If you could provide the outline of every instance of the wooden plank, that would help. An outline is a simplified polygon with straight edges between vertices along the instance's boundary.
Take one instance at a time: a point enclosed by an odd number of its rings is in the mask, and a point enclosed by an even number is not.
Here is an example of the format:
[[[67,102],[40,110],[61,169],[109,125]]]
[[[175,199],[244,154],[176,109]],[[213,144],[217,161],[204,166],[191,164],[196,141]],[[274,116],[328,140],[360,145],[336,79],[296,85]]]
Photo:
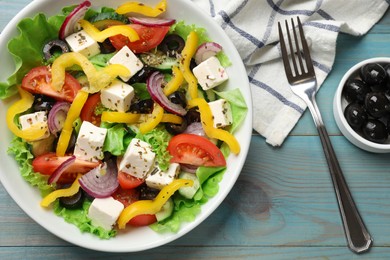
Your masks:
[[[145,259],[149,260],[156,259],[249,259],[265,259],[269,260],[298,259],[309,259],[313,260],[320,259],[386,259],[390,252],[390,248],[372,248],[368,254],[358,256],[354,254],[346,248],[334,247],[253,247],[249,246],[237,247],[204,247],[200,248],[194,247],[172,246],[135,253],[103,253],[75,247],[42,247],[21,248],[17,247],[8,247],[0,248],[0,259],[15,260],[24,259],[27,255],[29,260],[62,259],[82,260],[83,259],[108,259],[112,260],[121,259],[137,259],[141,260]]]

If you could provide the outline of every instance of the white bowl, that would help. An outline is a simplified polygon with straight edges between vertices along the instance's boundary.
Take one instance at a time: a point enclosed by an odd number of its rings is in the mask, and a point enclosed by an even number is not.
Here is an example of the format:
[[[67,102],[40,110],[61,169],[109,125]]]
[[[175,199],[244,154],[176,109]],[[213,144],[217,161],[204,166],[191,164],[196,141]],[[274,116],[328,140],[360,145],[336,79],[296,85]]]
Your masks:
[[[342,94],[344,86],[346,82],[349,78],[353,78],[357,76],[361,67],[366,64],[371,63],[390,63],[390,58],[386,57],[378,57],[364,60],[355,65],[347,71],[341,80],[337,89],[334,97],[333,108],[334,117],[337,125],[342,133],[351,143],[360,148],[367,151],[375,153],[386,153],[390,152],[390,138],[383,144],[372,142],[366,139],[350,127],[344,115],[344,110],[348,103]]]
[[[193,222],[184,223],[176,234],[170,233],[159,234],[146,227],[131,229],[125,232],[120,232],[116,237],[109,240],[103,240],[93,235],[86,233],[81,233],[77,227],[64,221],[61,217],[57,217],[52,211],[41,208],[39,204],[41,197],[37,189],[33,188],[21,178],[15,159],[7,154],[7,147],[12,139],[12,135],[5,125],[5,114],[8,107],[16,98],[0,101],[0,138],[1,142],[0,151],[0,179],[3,185],[15,202],[33,219],[43,227],[60,238],[79,246],[100,251],[113,252],[131,252],[140,251],[160,246],[179,238],[193,229],[208,217],[223,201],[235,183],[246,159],[252,132],[252,107],[250,90],[247,75],[241,59],[233,44],[224,32],[213,20],[190,1],[176,0],[169,0],[166,16],[182,20],[189,24],[194,24],[207,29],[208,35],[215,41],[221,44],[232,62],[232,66],[226,69],[230,77],[226,89],[240,88],[248,106],[248,113],[243,123],[235,134],[241,146],[241,152],[238,156],[230,155],[227,161],[228,168],[220,184],[220,191],[202,207],[201,212]],[[28,5],[10,21],[0,35],[0,58],[2,65],[0,72],[0,81],[5,81],[13,72],[15,67],[11,56],[7,51],[7,40],[19,34],[15,26],[23,17],[33,17],[37,12],[42,12],[49,16],[59,13],[62,7],[79,3],[77,0],[64,0],[60,1],[44,0],[35,0]],[[94,8],[108,5],[106,0],[93,0],[92,4]],[[143,3],[154,5],[159,1],[156,0],[142,0]],[[113,1],[111,7],[116,7],[127,1]]]

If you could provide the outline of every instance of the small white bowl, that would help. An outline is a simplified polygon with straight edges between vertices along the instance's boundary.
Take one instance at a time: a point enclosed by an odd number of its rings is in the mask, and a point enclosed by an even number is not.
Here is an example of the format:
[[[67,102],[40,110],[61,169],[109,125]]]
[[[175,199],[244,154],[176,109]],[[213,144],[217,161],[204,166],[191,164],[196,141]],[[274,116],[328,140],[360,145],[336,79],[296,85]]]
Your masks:
[[[343,135],[352,143],[356,146],[364,150],[375,153],[390,153],[390,138],[387,139],[386,143],[382,144],[372,142],[368,140],[363,137],[353,129],[350,126],[344,116],[344,110],[348,103],[343,96],[343,89],[346,82],[349,78],[353,78],[358,76],[360,68],[364,65],[370,63],[390,63],[390,58],[386,57],[378,57],[364,60],[355,65],[347,71],[341,80],[335,94],[333,106],[333,110],[335,121]]]

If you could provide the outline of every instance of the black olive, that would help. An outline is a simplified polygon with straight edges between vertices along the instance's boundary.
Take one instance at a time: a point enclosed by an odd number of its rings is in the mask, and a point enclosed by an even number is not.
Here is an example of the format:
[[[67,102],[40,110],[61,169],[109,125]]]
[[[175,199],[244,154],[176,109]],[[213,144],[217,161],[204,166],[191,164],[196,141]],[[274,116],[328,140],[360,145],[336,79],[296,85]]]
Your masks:
[[[148,77],[155,71],[155,69],[145,65],[143,68],[134,75],[132,76],[128,82],[130,84],[138,83],[141,82],[145,82]]]
[[[139,191],[139,199],[142,200],[152,200],[158,195],[159,191],[158,189],[151,188],[145,185],[142,185],[138,187]]]
[[[362,131],[365,138],[370,141],[377,143],[383,143],[387,140],[388,136],[388,132],[384,123],[376,119],[369,119],[366,123],[362,128]]]
[[[182,91],[176,91],[169,95],[168,98],[172,103],[177,104],[183,107],[184,109],[187,105],[187,100],[184,92]]]
[[[190,69],[191,71],[198,65],[195,60],[195,59],[192,58],[190,62]]]
[[[68,153],[73,153],[77,139],[77,132],[74,130],[73,129],[69,142],[68,147],[66,151]]]
[[[188,110],[185,116],[185,120],[186,118],[187,125],[191,125],[190,124],[195,122],[199,122],[201,121],[200,117],[200,113],[196,108],[192,108]]]
[[[102,54],[107,54],[112,53],[116,51],[115,47],[112,45],[110,40],[108,39],[106,39],[106,40],[100,43],[99,44],[100,50]]]
[[[344,96],[348,102],[354,102],[356,101],[360,103],[363,103],[366,95],[371,91],[370,87],[369,87],[362,81],[358,79],[349,79],[346,83],[343,89],[343,92]]]
[[[131,112],[136,113],[144,114],[151,113],[153,110],[154,101],[151,99],[147,99],[143,100],[137,101],[131,104],[130,109]]]
[[[53,105],[55,104],[56,100],[47,96],[41,95],[35,95],[34,97],[34,101],[32,107],[34,111],[50,111]]]
[[[366,95],[365,102],[365,106],[366,110],[371,116],[375,118],[379,118],[389,113],[390,111],[390,102],[389,100],[383,92],[371,92]]]
[[[176,34],[170,34],[166,36],[160,44],[159,43],[158,49],[168,56],[173,57],[177,57],[175,56],[179,53],[180,54],[183,49],[185,45],[185,42],[183,38]]]
[[[354,129],[360,129],[367,120],[368,116],[366,112],[363,107],[359,104],[355,103],[351,103],[345,108],[344,115],[349,125]]]
[[[59,200],[60,205],[65,208],[71,209],[80,208],[83,204],[85,197],[84,192],[82,189],[78,189],[80,190],[75,194],[71,196],[67,197],[60,197]]]
[[[57,39],[53,40],[52,40],[45,44],[43,48],[43,54],[46,61],[50,60],[54,55],[57,52],[61,53],[59,54],[65,53],[70,51],[70,49],[67,43],[61,40]]]
[[[360,76],[364,82],[365,82],[370,86],[380,87],[385,85],[388,77],[386,71],[383,66],[377,63],[369,63],[361,67],[360,72]]]
[[[183,120],[181,124],[165,123],[165,128],[170,134],[175,135],[182,133],[185,131],[188,125],[186,120]]]

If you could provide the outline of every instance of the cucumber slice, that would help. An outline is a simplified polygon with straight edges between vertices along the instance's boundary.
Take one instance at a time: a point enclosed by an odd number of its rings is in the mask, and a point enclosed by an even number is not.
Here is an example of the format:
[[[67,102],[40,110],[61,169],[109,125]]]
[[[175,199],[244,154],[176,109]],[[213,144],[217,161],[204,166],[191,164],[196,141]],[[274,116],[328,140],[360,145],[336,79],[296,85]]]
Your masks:
[[[192,199],[200,187],[200,183],[196,175],[197,174],[194,174],[186,172],[181,172],[179,175],[179,179],[183,179],[192,180],[193,182],[193,186],[189,187],[183,187],[178,190],[180,194],[184,197],[188,199]]]
[[[179,66],[179,62],[177,58],[170,57],[166,55],[162,54],[162,52],[156,52],[154,53],[150,52],[148,53],[144,53],[140,55],[140,58],[144,64],[159,70],[171,70],[173,66]]]
[[[113,12],[102,12],[104,13],[99,13],[93,16],[89,19],[89,22],[93,24],[94,26],[100,30],[106,29],[110,26],[115,25],[119,25],[128,24],[129,20],[126,16],[118,14],[119,13]]]
[[[160,211],[155,214],[157,221],[159,222],[171,216],[174,208],[174,204],[172,199],[170,197],[168,200],[163,206]]]

